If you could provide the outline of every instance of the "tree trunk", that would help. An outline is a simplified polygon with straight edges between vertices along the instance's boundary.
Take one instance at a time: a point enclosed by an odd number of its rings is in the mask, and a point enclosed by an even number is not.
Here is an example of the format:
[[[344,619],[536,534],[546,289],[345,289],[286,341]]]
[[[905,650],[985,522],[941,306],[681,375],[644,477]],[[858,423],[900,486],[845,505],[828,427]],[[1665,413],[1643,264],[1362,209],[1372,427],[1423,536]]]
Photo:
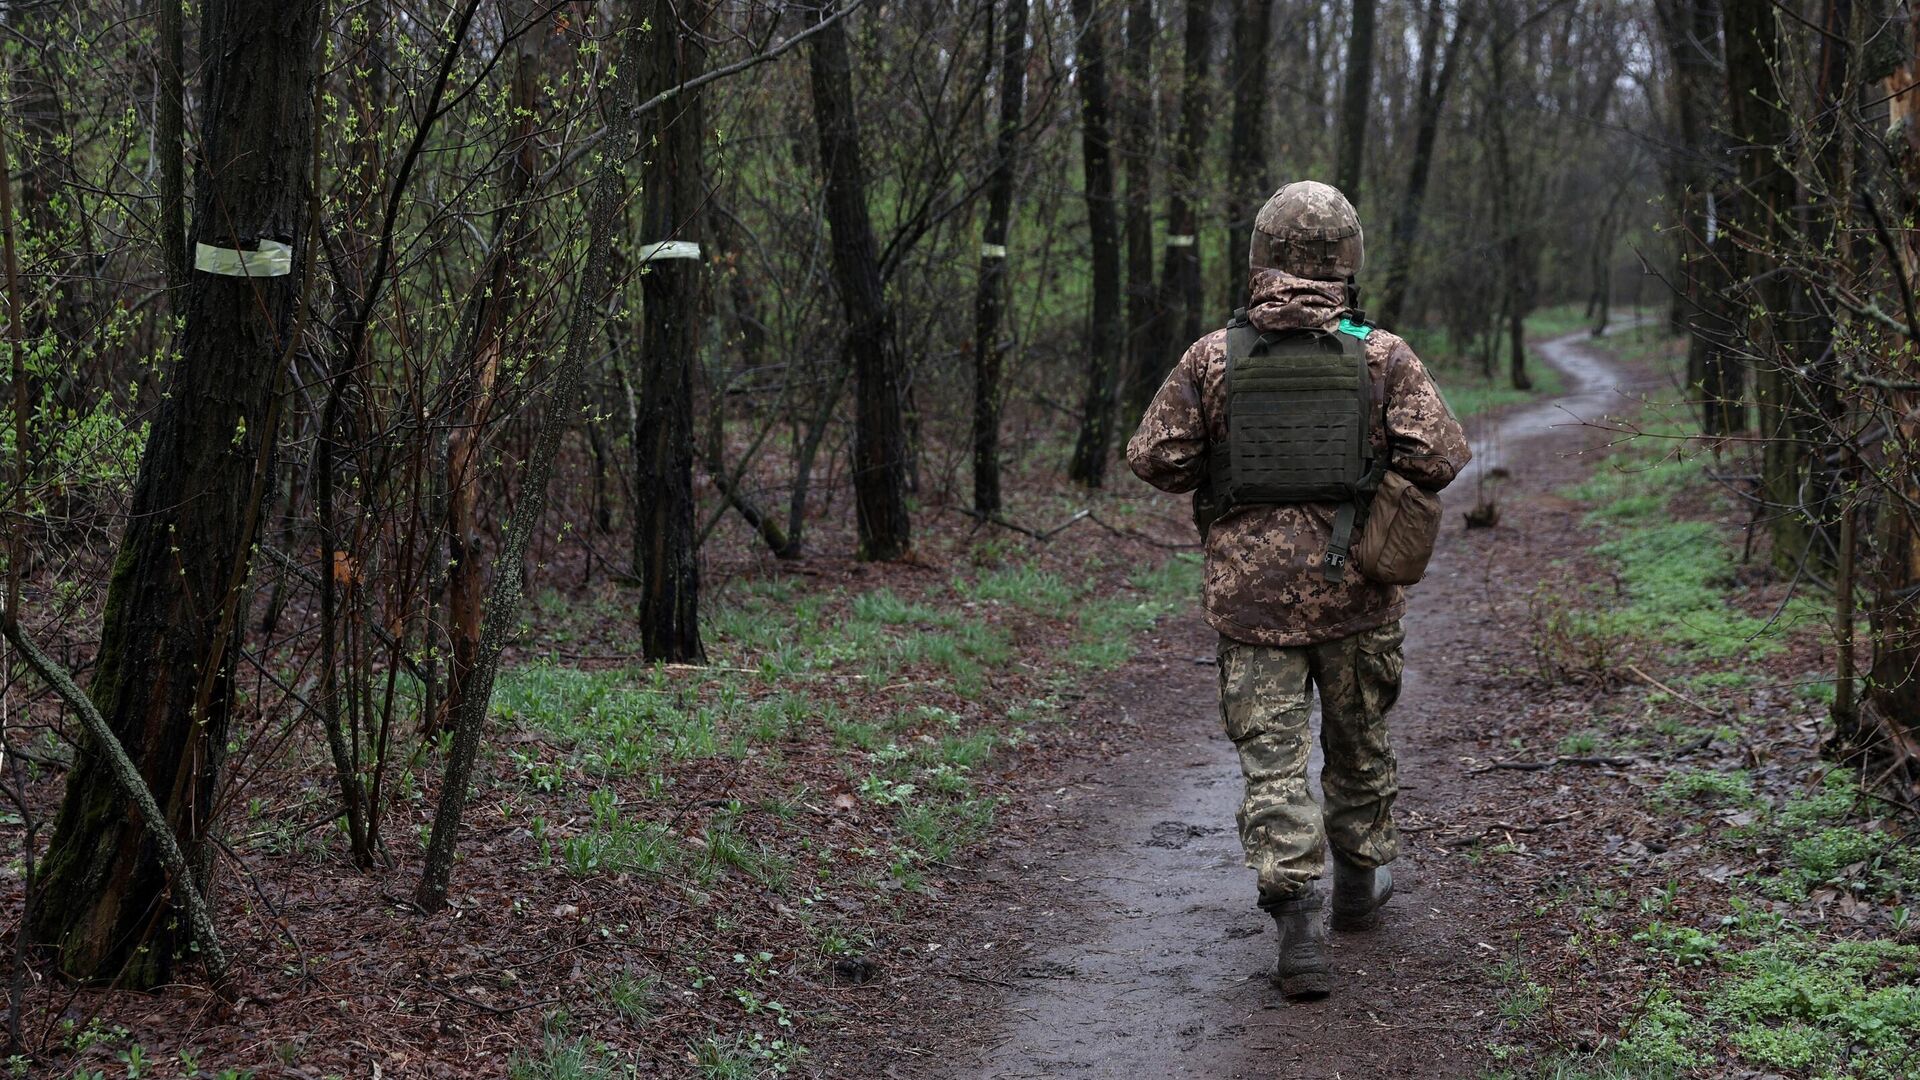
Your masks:
[[[1909,783],[1920,782],[1920,603],[1920,517],[1914,510],[1920,499],[1920,394],[1902,390],[1888,395],[1888,415],[1898,418],[1895,434],[1884,441],[1887,455],[1884,470],[1896,490],[1880,509],[1873,589],[1870,664],[1861,721],[1889,734],[1898,744],[1896,752],[1905,758]],[[1920,20],[1909,21],[1899,66],[1880,86],[1889,101],[1891,125],[1901,135],[1891,148],[1900,180],[1891,211],[1895,220],[1912,221],[1920,209],[1920,73]],[[1903,256],[1892,269],[1902,277],[1899,288],[1909,294],[1920,284],[1920,234],[1909,228],[1902,233]],[[1904,361],[1893,373],[1900,380],[1920,380],[1920,344],[1910,339],[1894,346]]]
[[[1168,230],[1163,259],[1158,335],[1152,360],[1149,397],[1173,366],[1186,345],[1200,336],[1202,279],[1197,234],[1199,222],[1198,205],[1205,185],[1200,156],[1206,140],[1208,99],[1205,83],[1210,66],[1212,17],[1210,0],[1188,0],[1185,8],[1184,55],[1180,131],[1169,179]]]
[[[1152,184],[1154,138],[1153,125],[1152,47],[1158,30],[1151,0],[1131,0],[1127,13],[1122,86],[1119,93],[1119,146],[1124,174],[1126,287],[1126,408],[1129,415],[1139,415],[1157,390],[1156,325],[1161,317],[1153,267]]]
[[[249,277],[196,271],[185,296],[180,354],[156,413],[110,583],[91,698],[133,760],[189,853],[203,846],[211,827],[214,793],[226,742],[249,562],[275,437],[279,376],[291,351],[300,274],[272,275],[267,254],[255,251]],[[257,244],[288,244],[304,255],[312,168],[314,80],[318,72],[321,4],[209,0],[204,9],[205,109],[194,221],[199,244],[252,251]],[[60,949],[60,967],[74,977],[144,988],[167,982],[186,934],[185,921],[169,913],[167,872],[110,773],[105,756],[83,741],[49,845],[33,937]]]
[[[586,221],[587,245],[569,305],[564,353],[550,381],[550,395],[525,464],[518,501],[514,506],[492,574],[479,654],[462,707],[453,719],[453,746],[448,755],[415,903],[430,914],[445,906],[460,828],[501,653],[518,619],[524,588],[521,570],[529,540],[542,515],[562,434],[571,426],[582,377],[602,316],[602,305],[612,282],[612,240],[621,223],[625,166],[634,149],[636,71],[645,63],[637,10],[629,10],[615,67],[607,132],[591,184]],[[646,0],[634,0],[634,9]]]
[[[910,522],[907,507],[907,451],[902,402],[903,373],[892,313],[886,301],[869,214],[860,129],[855,111],[848,44],[844,20],[835,19],[816,34],[809,48],[810,79],[821,166],[826,178],[826,210],[832,237],[832,264],[848,326],[847,348],[853,360],[856,400],[853,477],[862,558],[882,561],[900,558],[910,550]],[[811,17],[818,23],[825,12],[816,10]]]
[[[1352,0],[1352,22],[1348,38],[1349,51],[1339,121],[1339,144],[1336,171],[1336,185],[1355,206],[1360,202],[1363,161],[1372,88],[1372,72],[1374,60],[1376,0]]]
[[[453,393],[460,417],[448,432],[445,465],[448,560],[446,594],[450,662],[447,690],[439,713],[429,719],[426,734],[435,734],[458,709],[478,654],[488,579],[484,547],[480,469],[482,437],[493,416],[496,386],[510,316],[518,293],[517,266],[528,223],[523,203],[536,171],[540,27],[528,24],[537,17],[532,0],[502,0],[502,24],[515,31],[527,28],[516,37],[509,85],[516,127],[501,179],[501,208],[496,214],[491,245],[468,302],[470,330],[465,365]]]
[[[1508,311],[1510,377],[1512,386],[1518,390],[1532,390],[1532,382],[1526,370],[1525,319],[1524,306],[1517,300]]]
[[[1698,404],[1702,432],[1713,437],[1745,428],[1741,367],[1722,345],[1732,332],[1725,304],[1727,251],[1717,217],[1722,139],[1715,129],[1724,104],[1717,0],[1663,0],[1657,7],[1659,26],[1673,74],[1670,80],[1674,128],[1678,139],[1667,168],[1669,197],[1677,217],[1679,332],[1688,334],[1688,380]]]
[[[1270,171],[1266,148],[1267,108],[1269,97],[1268,59],[1272,32],[1273,0],[1234,0],[1229,51],[1227,93],[1233,104],[1230,122],[1225,220],[1227,225],[1223,255],[1224,283],[1220,313],[1223,317],[1248,301],[1249,275],[1245,267],[1255,216],[1267,197],[1279,186]]]
[[[1076,80],[1080,90],[1085,188],[1090,230],[1092,311],[1086,341],[1086,377],[1081,424],[1069,472],[1072,480],[1090,487],[1101,487],[1111,447],[1120,332],[1120,252],[1109,125],[1110,97],[1106,68],[1106,50],[1097,20],[1097,0],[1071,0],[1078,32],[1079,69]]]
[[[1790,575],[1808,553],[1812,535],[1800,504],[1801,477],[1808,461],[1802,428],[1806,395],[1791,367],[1784,333],[1791,293],[1786,276],[1776,273],[1775,248],[1791,226],[1796,189],[1795,177],[1777,156],[1791,134],[1776,73],[1781,54],[1772,0],[1723,0],[1730,126],[1741,189],[1729,226],[1744,254],[1743,267],[1748,283],[1736,298],[1752,312],[1746,327],[1758,361],[1755,373],[1755,401],[1762,448],[1761,493],[1768,505],[1774,567]]]
[[[973,468],[975,511],[986,516],[1001,510],[999,454],[1000,400],[1004,352],[999,341],[1002,308],[1005,304],[1008,232],[1014,188],[1014,166],[1018,132],[1024,113],[1028,0],[1005,0],[1002,54],[1000,64],[1000,116],[993,149],[993,170],[987,183],[987,217],[983,227],[975,311],[974,347]]]
[[[693,374],[704,307],[704,261],[695,245],[692,258],[657,256],[689,250],[657,248],[640,275],[644,299],[641,341],[639,423],[632,435],[635,450],[634,569],[640,583],[639,625],[645,660],[703,663],[705,658],[698,625],[699,569],[693,486],[694,442]],[[704,136],[703,93],[695,89],[648,116],[643,126],[641,241],[648,245],[671,240],[697,245],[702,204],[707,196],[702,164]],[[641,0],[641,25],[648,28],[639,91],[643,100],[703,73],[710,0]]]
[[[1490,104],[1488,114],[1494,217],[1501,231],[1500,253],[1501,319],[1493,326],[1496,339],[1504,322],[1509,341],[1510,383],[1515,389],[1530,390],[1532,383],[1525,370],[1524,319],[1530,306],[1528,284],[1523,262],[1532,258],[1519,205],[1520,195],[1509,127],[1509,49],[1515,35],[1511,27],[1511,12],[1504,3],[1496,5],[1494,40],[1488,52]],[[1493,371],[1490,357],[1487,370]]]
[[[1471,23],[1471,10],[1462,4],[1445,42],[1444,57],[1435,61],[1446,10],[1441,0],[1430,0],[1423,32],[1415,114],[1415,142],[1409,162],[1406,191],[1393,221],[1383,296],[1378,312],[1380,322],[1390,327],[1403,315],[1411,269],[1418,243],[1422,208],[1430,176],[1439,126]]]

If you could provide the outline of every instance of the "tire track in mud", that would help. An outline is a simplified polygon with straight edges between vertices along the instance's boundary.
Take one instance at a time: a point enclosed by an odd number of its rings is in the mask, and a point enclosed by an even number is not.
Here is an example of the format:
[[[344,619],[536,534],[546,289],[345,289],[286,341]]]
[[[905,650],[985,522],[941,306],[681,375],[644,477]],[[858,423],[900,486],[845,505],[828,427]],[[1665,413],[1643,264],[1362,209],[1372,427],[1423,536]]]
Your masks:
[[[1447,491],[1450,524],[1428,578],[1409,596],[1406,683],[1392,722],[1403,790],[1397,808],[1404,832],[1394,899],[1378,932],[1331,935],[1336,990],[1323,1003],[1287,1004],[1267,983],[1275,940],[1270,919],[1259,911],[1232,824],[1242,789],[1237,759],[1218,722],[1214,634],[1195,611],[1166,625],[1151,651],[1120,672],[1103,697],[1163,735],[1092,771],[1055,825],[1026,851],[986,871],[1022,900],[978,913],[982,930],[1027,942],[1029,954],[1007,970],[999,1030],[946,1034],[956,1041],[936,1075],[957,1078],[1085,1080],[1162,1078],[1450,1077],[1478,1075],[1487,1064],[1485,1046],[1497,1039],[1498,981],[1490,970],[1501,954],[1501,927],[1514,900],[1421,823],[1451,820],[1474,784],[1450,733],[1469,729],[1486,706],[1469,663],[1493,648],[1480,566],[1457,525],[1483,479],[1500,475],[1506,501],[1549,490],[1582,472],[1568,454],[1595,441],[1576,422],[1603,414],[1624,376],[1612,360],[1584,346],[1582,332],[1541,344],[1537,354],[1566,376],[1567,394],[1507,415],[1474,442],[1475,461]]]

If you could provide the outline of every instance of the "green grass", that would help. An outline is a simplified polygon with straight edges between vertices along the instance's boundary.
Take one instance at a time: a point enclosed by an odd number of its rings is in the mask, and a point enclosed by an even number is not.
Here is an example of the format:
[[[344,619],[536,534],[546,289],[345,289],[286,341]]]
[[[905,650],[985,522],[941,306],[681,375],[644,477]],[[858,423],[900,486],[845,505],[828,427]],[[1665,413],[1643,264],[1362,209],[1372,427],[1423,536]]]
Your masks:
[[[1752,803],[1754,798],[1751,775],[1746,770],[1716,771],[1684,768],[1675,770],[1664,779],[1658,792],[1660,798],[1672,803],[1693,801],[1740,806]]]
[[[644,1023],[652,1018],[658,1003],[659,991],[659,979],[652,975],[636,975],[624,971],[615,973],[607,982],[605,997],[619,1015],[633,1023]]]
[[[1077,638],[1067,651],[1068,660],[1081,667],[1096,670],[1110,670],[1124,664],[1133,652],[1135,639],[1162,617],[1193,601],[1199,592],[1201,580],[1201,561],[1198,555],[1180,554],[1157,567],[1131,576],[1128,583],[1143,596],[1130,593],[1098,597],[1082,602],[1076,611]]]
[[[1751,1068],[1825,1077],[1883,1080],[1914,1075],[1920,1058],[1920,947],[1887,940],[1821,940],[1819,926],[1808,928],[1764,902],[1734,895],[1714,930],[1678,921],[1678,883],[1642,901],[1642,911],[1661,916],[1647,921],[1630,939],[1661,966],[1708,973],[1693,989],[1663,988],[1650,995],[1647,1009],[1610,1052],[1612,1059],[1636,1068],[1678,1070],[1743,1063]],[[1920,852],[1893,836],[1853,821],[1859,796],[1852,776],[1839,772],[1827,773],[1817,788],[1773,805],[1756,793],[1748,772],[1681,769],[1667,775],[1653,801],[1680,815],[1683,803],[1745,806],[1758,820],[1726,834],[1736,843],[1778,853],[1772,868],[1747,875],[1736,882],[1763,895],[1800,903],[1816,888],[1828,887],[1868,899],[1904,895],[1920,877]]]
[[[1559,371],[1543,363],[1529,364],[1529,373],[1533,386],[1528,390],[1514,389],[1504,368],[1494,379],[1488,379],[1476,364],[1453,362],[1434,366],[1432,374],[1449,406],[1459,418],[1469,418],[1508,407],[1565,394],[1564,380]]]
[[[608,1080],[629,1074],[615,1064],[608,1049],[601,1044],[580,1038],[548,1034],[538,1051],[522,1051],[513,1055],[508,1064],[508,1077],[512,1080]]]
[[[603,789],[590,796],[591,823],[585,831],[563,840],[560,849],[563,864],[570,874],[581,877],[604,873],[661,873],[682,865],[687,857],[682,841],[663,825],[627,818],[622,813],[616,792]]]
[[[1790,939],[1729,956],[1724,965],[1731,977],[1709,997],[1704,1014],[1729,1031],[1728,1042],[1745,1060],[1757,1066],[1871,1078],[1909,1077],[1920,1067],[1920,947],[1880,941],[1840,942],[1825,947]]]
[[[742,835],[731,817],[724,817],[705,829],[702,838],[702,852],[696,864],[695,880],[704,887],[712,887],[728,871],[738,872],[775,893],[786,893],[791,880],[793,868],[792,861],[764,845]]]
[[[1639,897],[1635,913],[1626,888],[1571,888],[1575,948],[1608,969],[1648,971],[1641,1006],[1617,1020],[1616,1037],[1590,1054],[1546,1049],[1540,1060],[1513,1065],[1532,1051],[1523,1046],[1491,1046],[1505,1077],[1605,1078],[1766,1074],[1878,1080],[1920,1075],[1920,945],[1911,944],[1909,902],[1920,879],[1920,851],[1860,795],[1858,776],[1835,768],[1793,796],[1777,794],[1779,758],[1761,752],[1754,768],[1674,768],[1647,797],[1647,807],[1699,850],[1685,865],[1728,870],[1722,885],[1705,886],[1687,874]],[[1809,600],[1794,600],[1775,624],[1737,607],[1737,536],[1710,523],[1686,520],[1688,509],[1713,495],[1701,465],[1675,452],[1684,443],[1652,436],[1617,448],[1612,464],[1564,493],[1583,502],[1609,576],[1595,587],[1546,586],[1535,598],[1535,629],[1609,672],[1628,656],[1645,654],[1682,670],[1665,676],[1686,692],[1739,711],[1768,709],[1760,695],[1776,690],[1798,711],[1828,699],[1832,684],[1816,673],[1783,688],[1781,673],[1762,662],[1782,654],[1787,636],[1827,614]],[[1644,693],[1644,716],[1658,733],[1689,744],[1706,737],[1732,748],[1755,737],[1732,717],[1707,731],[1676,720],[1673,694]],[[1596,715],[1595,728],[1574,730],[1561,744],[1562,752],[1607,745],[1611,729]],[[1516,1027],[1526,1019],[1529,1001],[1514,989],[1501,1004],[1501,1017]],[[1687,424],[1653,419],[1645,426],[1656,435],[1684,435]],[[1668,339],[1648,333],[1630,345],[1641,353],[1663,350]]]
[[[1085,592],[1085,588],[1070,585],[1054,573],[1038,570],[1026,565],[1018,565],[987,572],[970,581],[964,578],[955,578],[952,585],[954,592],[966,601],[1002,603],[1039,614],[1056,614],[1064,610]]]
[[[1627,641],[1661,647],[1696,660],[1721,664],[1777,654],[1785,637],[1809,621],[1824,621],[1824,612],[1810,600],[1796,597],[1776,618],[1753,616],[1726,602],[1736,569],[1733,536],[1709,521],[1677,520],[1670,507],[1677,496],[1699,496],[1712,484],[1698,462],[1673,452],[1682,444],[1659,437],[1681,432],[1680,426],[1665,422],[1648,427],[1651,435],[1617,450],[1610,464],[1563,493],[1588,505],[1584,521],[1609,536],[1591,550],[1611,563],[1612,580],[1574,590],[1570,596],[1558,588],[1548,602],[1553,633],[1583,644],[1601,663]],[[1724,675],[1735,685],[1746,676]]]

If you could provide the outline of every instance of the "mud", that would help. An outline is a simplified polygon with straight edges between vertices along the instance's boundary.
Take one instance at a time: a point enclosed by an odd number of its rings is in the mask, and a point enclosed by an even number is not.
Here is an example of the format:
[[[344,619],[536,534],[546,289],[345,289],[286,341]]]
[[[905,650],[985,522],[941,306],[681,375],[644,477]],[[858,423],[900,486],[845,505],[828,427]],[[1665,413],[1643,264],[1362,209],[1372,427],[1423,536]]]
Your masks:
[[[1471,857],[1444,843],[1437,826],[1462,814],[1476,782],[1461,739],[1495,704],[1483,692],[1494,653],[1514,646],[1490,620],[1481,570],[1491,548],[1463,533],[1458,521],[1482,482],[1497,483],[1510,506],[1580,475],[1579,452],[1601,440],[1578,422],[1609,412],[1622,372],[1576,334],[1540,345],[1538,356],[1566,374],[1568,395],[1503,417],[1475,440],[1477,464],[1448,491],[1449,524],[1429,577],[1410,596],[1405,690],[1393,717],[1401,778],[1402,858],[1395,864],[1396,894],[1377,932],[1332,935],[1336,993],[1323,1003],[1287,1004],[1266,981],[1275,941],[1271,921],[1254,907],[1253,875],[1244,866],[1232,823],[1242,788],[1235,754],[1219,728],[1213,633],[1195,613],[1164,626],[1162,636],[1109,687],[1108,708],[1127,710],[1163,736],[1058,789],[1058,825],[988,872],[1007,884],[1006,902],[978,915],[982,936],[1010,942],[1016,955],[967,980],[1001,995],[998,1028],[952,1033],[931,1075],[959,1078],[1145,1078],[1449,1077],[1478,1075],[1490,1065],[1485,1047],[1499,1038],[1497,961],[1515,946],[1506,933],[1514,903]],[[1524,534],[1501,541],[1525,549]]]

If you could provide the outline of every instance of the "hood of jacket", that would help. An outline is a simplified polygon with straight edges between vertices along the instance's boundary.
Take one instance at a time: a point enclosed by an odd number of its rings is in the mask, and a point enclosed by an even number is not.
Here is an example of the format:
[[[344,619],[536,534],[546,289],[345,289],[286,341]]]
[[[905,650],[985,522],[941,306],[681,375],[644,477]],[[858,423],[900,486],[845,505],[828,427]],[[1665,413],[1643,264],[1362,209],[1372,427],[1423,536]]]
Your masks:
[[[1346,309],[1346,287],[1343,282],[1303,278],[1275,269],[1260,269],[1251,273],[1249,319],[1261,331],[1329,327]]]

